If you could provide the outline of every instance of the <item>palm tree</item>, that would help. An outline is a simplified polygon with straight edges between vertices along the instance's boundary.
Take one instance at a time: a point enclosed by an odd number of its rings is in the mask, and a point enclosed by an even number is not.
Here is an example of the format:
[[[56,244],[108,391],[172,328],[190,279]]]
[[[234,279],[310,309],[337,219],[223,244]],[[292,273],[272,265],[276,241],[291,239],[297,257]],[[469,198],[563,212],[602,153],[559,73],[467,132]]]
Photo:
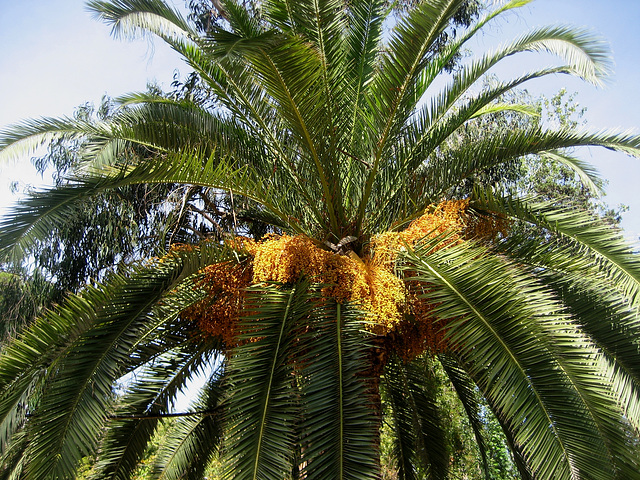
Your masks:
[[[598,85],[610,67],[607,49],[587,32],[566,27],[540,27],[460,68],[438,95],[428,92],[451,59],[489,22],[527,1],[513,0],[495,8],[440,49],[432,48],[463,0],[427,0],[395,22],[390,35],[382,35],[385,13],[381,0],[263,1],[253,17],[236,0],[221,1],[221,22],[205,35],[199,35],[182,16],[160,0],[94,0],[88,7],[111,25],[116,36],[152,32],[180,52],[216,97],[212,107],[147,95],[132,95],[122,100],[129,107],[106,122],[41,118],[3,131],[4,155],[16,155],[50,138],[83,139],[83,163],[67,184],[29,197],[1,224],[2,255],[19,257],[33,242],[66,221],[81,198],[127,185],[166,183],[196,185],[250,201],[256,206],[244,214],[267,225],[271,234],[250,239],[241,228],[219,241],[171,246],[165,255],[118,268],[102,283],[88,286],[39,319],[0,355],[0,478],[70,479],[83,456],[97,455],[100,478],[129,478],[162,418],[176,415],[175,428],[158,457],[157,478],[202,478],[208,460],[220,452],[227,478],[280,479],[378,478],[381,425],[389,432],[399,478],[446,478],[450,460],[431,372],[443,372],[468,416],[487,471],[479,398],[496,414],[522,479],[639,479],[640,381],[640,264],[618,233],[586,211],[557,202],[507,195],[499,187],[479,180],[484,172],[535,154],[571,167],[590,189],[599,185],[591,169],[566,149],[597,145],[640,157],[640,137],[624,134],[535,127],[493,128],[489,136],[472,127],[479,117],[516,108],[499,102],[501,95],[533,78],[567,73]],[[544,51],[557,55],[561,65],[532,71],[474,93],[485,72],[506,57],[528,51]],[[171,413],[172,401],[192,377],[204,372],[209,378],[189,412]],[[479,131],[471,141],[465,131]]]

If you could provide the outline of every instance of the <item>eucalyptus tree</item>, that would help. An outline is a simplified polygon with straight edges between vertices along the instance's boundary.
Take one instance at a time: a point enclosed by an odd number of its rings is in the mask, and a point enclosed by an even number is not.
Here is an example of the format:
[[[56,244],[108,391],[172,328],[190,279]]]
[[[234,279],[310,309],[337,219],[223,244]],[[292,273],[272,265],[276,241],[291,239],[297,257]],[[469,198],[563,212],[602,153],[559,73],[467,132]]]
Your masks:
[[[71,478],[82,457],[96,454],[100,478],[130,478],[158,424],[189,379],[205,371],[209,377],[189,412],[181,412],[154,468],[157,478],[202,478],[208,461],[220,453],[227,478],[377,478],[380,467],[379,447],[382,424],[391,433],[395,465],[401,478],[447,478],[450,459],[432,372],[443,372],[469,418],[488,477],[479,399],[496,415],[522,479],[635,479],[639,476],[640,382],[638,302],[640,271],[637,257],[616,231],[596,221],[592,213],[561,202],[509,195],[478,183],[472,190],[460,188],[469,178],[534,153],[570,167],[589,189],[599,187],[592,170],[565,149],[596,145],[640,157],[640,138],[629,134],[559,128],[550,131],[531,123],[469,138],[459,134],[476,118],[499,111],[527,111],[495,101],[528,80],[554,74],[574,75],[598,85],[609,69],[609,51],[586,31],[562,26],[536,29],[460,67],[439,94],[429,90],[448,64],[487,24],[528,1],[513,0],[495,7],[439,49],[432,48],[464,1],[428,0],[400,18],[388,37],[382,35],[385,12],[382,1],[264,1],[252,16],[234,0],[220,1],[226,19],[202,35],[162,0],[90,1],[89,8],[113,26],[114,35],[156,34],[179,52],[215,94],[215,108],[143,94],[123,98],[128,108],[108,120],[38,119],[4,130],[3,155],[18,154],[50,138],[83,139],[82,166],[66,184],[26,198],[2,224],[2,255],[18,257],[32,244],[72,216],[80,199],[124,186],[169,183],[213,189],[253,202],[245,215],[270,226],[270,234],[252,239],[241,227],[217,240],[172,246],[165,254],[118,268],[101,283],[89,286],[46,314],[1,352],[0,361],[1,478]],[[529,50],[556,54],[560,65],[532,70],[474,93],[484,74],[503,59]],[[510,227],[516,220],[544,232],[536,236]]]

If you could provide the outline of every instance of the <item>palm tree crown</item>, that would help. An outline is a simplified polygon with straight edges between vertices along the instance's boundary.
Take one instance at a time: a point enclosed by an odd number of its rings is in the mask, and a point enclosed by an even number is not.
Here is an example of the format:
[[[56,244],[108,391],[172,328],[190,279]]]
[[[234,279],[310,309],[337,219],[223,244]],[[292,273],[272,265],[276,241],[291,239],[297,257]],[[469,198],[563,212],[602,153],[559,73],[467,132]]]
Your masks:
[[[26,199],[2,225],[1,242],[4,258],[25,256],[33,243],[65,221],[84,197],[124,186],[152,183],[194,185],[250,202],[243,216],[267,226],[268,234],[254,239],[241,228],[196,245],[172,244],[163,255],[123,267],[49,311],[2,351],[0,358],[0,478],[72,478],[81,458],[97,454],[100,478],[130,478],[162,418],[188,380],[204,371],[211,375],[189,414],[179,417],[153,471],[158,478],[202,478],[208,461],[222,451],[225,477],[261,479],[305,478],[316,479],[379,478],[381,428],[389,430],[393,462],[400,478],[447,478],[450,461],[439,404],[430,379],[439,370],[455,392],[477,439],[484,475],[490,477],[479,401],[486,404],[499,423],[522,479],[639,479],[640,381],[640,264],[618,233],[579,207],[510,194],[480,176],[534,154],[570,167],[590,189],[599,185],[590,168],[567,152],[571,147],[600,146],[640,157],[640,137],[622,133],[543,129],[539,125],[474,129],[478,119],[504,112],[527,115],[526,107],[501,103],[502,96],[530,79],[566,73],[599,85],[610,67],[607,49],[587,32],[566,27],[540,27],[460,67],[438,95],[428,89],[473,36],[498,16],[529,2],[512,0],[496,7],[439,49],[435,47],[464,0],[426,0],[396,21],[389,35],[382,35],[387,11],[379,0],[264,0],[251,15],[238,0],[221,1],[220,19],[207,34],[200,34],[181,15],[160,0],[92,0],[88,7],[112,26],[115,35],[154,33],[180,52],[216,100],[210,105],[140,93],[122,99],[123,110],[107,121],[40,118],[3,130],[3,155],[15,155],[52,138],[83,140],[82,163],[66,184]],[[474,91],[485,74],[503,58],[529,51],[552,52],[561,63]]]

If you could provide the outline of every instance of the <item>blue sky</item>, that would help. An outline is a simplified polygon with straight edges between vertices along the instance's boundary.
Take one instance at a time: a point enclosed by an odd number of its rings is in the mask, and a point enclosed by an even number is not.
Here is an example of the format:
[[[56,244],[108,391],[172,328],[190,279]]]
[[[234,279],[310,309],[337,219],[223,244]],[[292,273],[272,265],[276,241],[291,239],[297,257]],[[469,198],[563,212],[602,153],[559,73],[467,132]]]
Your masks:
[[[158,41],[151,43],[145,40],[126,42],[109,38],[109,27],[96,21],[87,13],[82,0],[0,0],[0,127],[31,117],[71,115],[76,107],[86,102],[98,103],[103,94],[115,96],[132,91],[144,90],[148,79],[168,89],[176,67],[185,75],[189,71],[176,54]],[[587,108],[586,118],[590,129],[618,128],[631,129],[640,134],[640,103],[638,91],[640,76],[638,57],[640,50],[640,0],[536,0],[509,17],[484,35],[476,48],[481,51],[521,34],[532,27],[559,23],[590,27],[610,42],[615,63],[615,73],[606,89],[598,89],[567,77],[558,77],[529,84],[527,88],[533,94],[551,95],[564,87],[570,92],[578,92],[577,102]],[[622,220],[627,235],[635,240],[640,234],[640,161],[599,149],[590,149],[580,155],[595,165],[609,184],[605,200],[612,206],[623,203],[631,207]],[[10,202],[9,183],[13,179],[26,183],[39,182],[27,158],[16,163],[0,165],[0,207]],[[514,75],[534,67],[517,60],[508,65]],[[545,66],[547,62],[524,57],[526,62],[535,61],[537,66]],[[175,0],[176,5],[183,5],[182,0]]]

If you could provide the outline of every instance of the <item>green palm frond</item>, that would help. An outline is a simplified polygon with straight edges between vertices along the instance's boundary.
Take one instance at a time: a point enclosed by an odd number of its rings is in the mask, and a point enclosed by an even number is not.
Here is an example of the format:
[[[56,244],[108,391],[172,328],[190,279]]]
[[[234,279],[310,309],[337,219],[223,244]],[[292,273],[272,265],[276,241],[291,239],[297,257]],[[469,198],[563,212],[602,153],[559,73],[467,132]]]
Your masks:
[[[19,480],[22,476],[22,472],[26,463],[27,459],[25,456],[25,452],[27,448],[29,439],[25,431],[23,430],[14,434],[12,441],[8,449],[4,451],[2,455],[0,455],[0,480]]]
[[[179,153],[164,160],[159,159],[154,162],[144,162],[136,166],[127,168],[104,166],[91,174],[74,179],[68,185],[32,195],[18,204],[14,211],[14,217],[3,220],[0,241],[5,248],[0,253],[6,256],[22,256],[37,239],[45,238],[48,233],[72,214],[82,198],[119,187],[140,184],[166,183],[196,185],[230,191],[256,201],[294,232],[306,231],[310,219],[320,216],[314,209],[318,206],[310,204],[301,199],[297,188],[288,187],[281,177],[249,168],[245,165],[238,165],[232,160],[217,157],[216,153],[205,160],[196,152]]]
[[[419,101],[436,78],[442,74],[446,67],[470,40],[484,28],[488,24],[501,15],[513,9],[523,7],[532,0],[510,0],[498,6],[479,19],[460,35],[450,41],[439,51],[432,55],[425,67],[421,72],[417,82],[416,97],[416,101]]]
[[[60,118],[45,117],[38,119],[27,120],[0,130],[0,161],[9,160],[31,155],[39,148],[56,139],[75,140],[82,140],[88,135],[99,137],[108,133],[104,128],[104,124],[84,121],[66,117]]]
[[[631,246],[625,241],[620,232],[599,221],[592,213],[566,207],[555,207],[549,202],[539,202],[496,197],[488,193],[478,196],[477,204],[503,214],[546,229],[581,254],[584,259],[580,264],[584,268],[595,269],[609,279],[611,288],[617,288],[633,302],[637,303],[640,291],[640,264]],[[580,261],[580,257],[573,255],[573,261]],[[561,255],[562,244],[556,250]]]
[[[373,79],[368,93],[371,97],[370,102],[376,107],[371,111],[377,114],[376,123],[378,135],[371,168],[367,175],[367,179],[359,206],[356,229],[359,234],[370,198],[372,189],[383,159],[391,154],[392,148],[388,140],[396,137],[415,106],[410,102],[414,98],[414,89],[417,78],[425,65],[425,59],[435,41],[448,24],[450,19],[461,6],[461,0],[440,1],[426,2],[412,12],[410,16],[399,23],[395,29],[389,42],[388,53],[382,56],[378,73]]]
[[[341,304],[330,301],[315,309],[301,342],[301,351],[298,355],[302,372],[299,386],[302,398],[303,415],[300,423],[303,471],[307,478],[322,479],[367,479],[375,475],[378,452],[377,438],[378,420],[370,414],[377,401],[369,375],[363,368],[370,344],[363,329],[362,312],[350,304]]]
[[[286,38],[266,41],[262,39],[244,39],[241,43],[235,37],[226,41],[246,59],[246,65],[264,87],[265,92],[273,101],[273,105],[302,151],[297,161],[306,163],[311,166],[320,185],[329,219],[330,228],[335,234],[339,234],[338,222],[344,222],[342,201],[334,177],[336,170],[336,159],[332,152],[325,152],[320,139],[328,134],[328,127],[326,107],[329,101],[322,88],[323,76],[323,64],[317,51],[298,38]],[[215,44],[225,44],[219,38]]]
[[[224,396],[221,377],[217,377],[218,372],[214,372],[214,376],[208,381],[196,402],[191,407],[195,410],[191,415],[182,417],[171,427],[166,442],[161,445],[158,456],[153,468],[153,477],[162,480],[198,480],[202,478],[209,460],[219,447],[223,431],[221,423],[222,413],[222,400]]]
[[[610,360],[614,369],[611,374],[614,390],[618,397],[618,402],[627,420],[636,430],[640,432],[640,371],[638,364],[630,360],[640,354],[640,323],[638,322],[636,309],[629,306],[625,298],[609,287],[606,283],[600,288],[590,285],[579,275],[561,276],[551,272],[548,278],[545,274],[545,281],[556,290],[575,317],[580,319],[586,332]]]
[[[347,131],[352,135],[350,151],[356,146],[356,139],[359,132],[366,127],[363,117],[366,110],[366,98],[364,93],[367,85],[374,74],[374,62],[378,52],[377,47],[382,34],[382,14],[383,2],[374,0],[352,1],[349,20],[349,28],[346,41],[349,45],[348,64],[352,67],[349,71],[353,77],[349,79],[351,85],[352,117],[351,125]],[[353,152],[359,156],[364,152]]]
[[[470,178],[476,173],[530,154],[553,152],[559,149],[586,146],[599,146],[623,152],[637,157],[640,153],[640,136],[622,133],[605,132],[597,133],[584,133],[563,129],[556,131],[544,131],[537,127],[528,129],[501,132],[488,138],[481,138],[476,142],[448,150],[441,159],[435,159],[428,172],[426,192],[429,198],[438,198],[463,179]]]
[[[38,404],[38,414],[31,417],[27,427],[31,435],[38,433],[30,442],[25,455],[29,460],[25,472],[26,478],[42,478],[50,474],[65,478],[74,471],[81,456],[90,453],[113,399],[111,383],[121,375],[139,335],[172,318],[182,309],[201,297],[190,286],[174,292],[175,287],[184,279],[215,259],[219,261],[225,253],[219,249],[204,248],[191,255],[177,255],[132,271],[129,278],[114,276],[107,286],[87,289],[82,295],[72,297],[55,313],[49,313],[22,337],[8,346],[0,359],[0,369],[2,373],[2,398],[10,397],[20,388],[39,378],[47,377]],[[157,302],[164,297],[172,299],[167,305],[156,307]],[[111,348],[117,343],[119,348]]]
[[[484,115],[506,112],[515,112],[523,115],[536,117],[541,116],[533,106],[522,104],[494,103],[486,106],[474,113],[471,118],[475,118]]]
[[[396,357],[387,363],[384,378],[388,388],[383,389],[387,392],[392,419],[392,427],[395,443],[395,453],[401,479],[408,480],[422,477],[428,472],[427,478],[439,479],[447,478],[450,454],[445,438],[446,434],[442,416],[437,401],[438,391],[430,374],[427,360],[423,358],[417,359],[410,363],[405,363]]]
[[[554,243],[551,250],[549,244],[535,244],[529,239],[515,236],[500,246],[500,250],[530,267],[531,273],[555,291],[572,314],[581,321],[582,328],[614,365],[614,370],[611,374],[619,400],[619,404],[625,413],[626,419],[638,430],[640,422],[640,408],[639,399],[640,371],[637,364],[629,360],[636,357],[640,351],[640,325],[637,315],[637,307],[630,303],[629,298],[616,287],[616,283],[607,278],[607,268],[602,266],[603,262],[596,259],[588,252],[580,257],[577,253],[581,250],[572,242]],[[613,231],[609,235],[618,236]]]
[[[166,355],[155,360],[153,364],[141,372],[135,372],[136,383],[132,386],[127,386],[127,394],[117,399],[117,406],[110,417],[107,433],[101,443],[100,452],[104,452],[98,459],[97,469],[100,478],[129,479],[144,454],[149,442],[155,433],[161,418],[169,413],[169,408],[177,393],[185,387],[189,379],[201,372],[203,366],[209,365],[217,360],[206,348],[193,349],[194,351],[174,351],[172,355]]]
[[[487,112],[494,108],[494,102],[498,100],[506,93],[533,79],[556,74],[571,74],[572,70],[562,67],[552,67],[530,72],[517,78],[485,88],[478,95],[469,95],[469,99],[463,95],[468,95],[468,90],[481,80],[482,76],[478,76],[467,80],[466,88],[455,81],[436,97],[432,99],[430,104],[426,104],[419,113],[411,134],[415,139],[406,160],[410,167],[417,165],[419,161],[439,146],[443,144],[472,119]]]
[[[164,151],[173,151],[191,148],[200,148],[203,155],[207,155],[206,147],[210,150],[220,148],[230,152],[236,152],[240,157],[256,142],[249,142],[246,130],[235,122],[221,115],[213,114],[205,109],[188,101],[161,102],[145,100],[145,104],[125,110],[113,120],[116,128],[112,137],[123,140],[134,140],[138,144]]]
[[[555,152],[551,151],[542,153],[541,157],[565,166],[571,169],[580,180],[583,185],[596,195],[599,196],[603,194],[603,180],[599,177],[598,173],[594,167],[581,159],[568,154],[564,152]]]
[[[179,12],[161,0],[126,0],[106,1],[92,0],[87,3],[87,9],[97,18],[104,21],[112,26],[112,34],[116,37],[130,38],[136,35],[151,32],[168,41],[177,38],[186,38],[195,33],[188,23]]]
[[[496,88],[496,93],[488,94],[495,97],[497,92],[503,92],[528,80],[554,73],[570,73],[597,84],[610,68],[609,50],[604,41],[586,31],[579,31],[573,28],[559,26],[557,27],[544,27],[531,31],[520,38],[474,61],[463,69],[448,86],[433,100],[430,115],[433,125],[437,125],[437,121],[443,118],[463,95],[486,74],[488,70],[509,56],[522,52],[542,50],[557,56],[567,64],[562,66],[535,71]]]
[[[604,359],[563,310],[557,299],[501,259],[485,256],[481,249],[460,245],[426,256],[436,243],[432,242],[407,255],[409,268],[418,272],[417,280],[427,282],[437,290],[429,295],[439,319],[449,319],[449,340],[460,357],[461,363],[483,392],[496,412],[509,427],[533,470],[543,478],[569,478],[578,472],[598,478],[611,478],[617,469],[629,472],[638,467],[628,444],[629,434],[614,395]],[[581,445],[574,445],[572,438],[582,438]],[[592,462],[597,455],[599,462]]]
[[[408,409],[406,403],[412,396],[406,393],[407,387],[406,382],[400,382],[398,376],[393,374],[393,362],[387,365],[389,374],[385,376],[385,383],[394,380],[400,385],[390,385],[387,389],[384,384],[380,387],[386,409],[385,417],[389,419],[388,423],[391,431],[393,444],[392,453],[398,472],[399,479],[406,480],[418,478],[416,470],[420,465],[425,469],[424,462],[416,463],[418,443],[421,438],[414,425],[418,423],[418,419],[411,416],[411,412],[415,414],[415,409]]]
[[[248,9],[245,9],[243,4],[236,0],[222,0],[221,5],[222,8],[219,14],[224,16],[229,23],[232,31],[245,37],[254,37],[264,33],[264,29],[261,23],[258,15],[252,15]],[[256,4],[255,9],[259,8]],[[215,32],[216,27],[212,28]]]
[[[462,368],[457,363],[454,357],[442,353],[438,358],[457,395],[464,409],[474,434],[481,460],[485,478],[489,479],[489,460],[487,452],[487,447],[483,431],[483,427],[478,406],[478,396],[475,385]],[[528,480],[524,475],[522,480]]]
[[[379,104],[379,113],[384,116],[380,119],[382,127],[381,131],[382,141],[379,149],[387,148],[385,140],[391,134],[391,128],[397,128],[397,116],[402,117],[400,124],[404,124],[409,109],[413,109],[412,100],[412,94],[416,79],[428,62],[428,55],[433,44],[441,33],[448,25],[450,19],[460,7],[463,2],[454,0],[436,0],[432,2],[426,2],[412,12],[395,27],[389,42],[389,46],[381,60],[380,70],[376,76],[372,87],[376,100]]]
[[[532,471],[523,454],[522,449],[517,443],[514,438],[514,435],[505,421],[501,420],[500,416],[495,418],[500,425],[511,454],[521,480],[534,480],[537,478]]]
[[[243,62],[232,61],[227,58],[215,61],[205,53],[211,43],[204,39],[200,39],[192,33],[189,40],[164,36],[161,28],[154,28],[144,21],[145,14],[162,24],[168,22],[170,30],[185,30],[186,28],[179,14],[175,14],[170,7],[161,1],[127,2],[121,1],[113,4],[106,2],[91,2],[90,7],[97,15],[102,16],[109,22],[117,26],[128,25],[130,30],[150,28],[151,32],[158,34],[177,51],[219,97],[224,100],[226,107],[243,120],[246,127],[260,129],[253,132],[270,139],[269,145],[282,154],[281,139],[276,138],[272,127],[273,115],[273,108],[268,102],[264,102],[264,93],[246,67]],[[229,13],[237,12],[237,8],[229,9]],[[136,12],[145,12],[139,17]],[[192,42],[198,41],[198,47]],[[242,32],[247,33],[246,27]]]
[[[300,321],[308,316],[311,308],[308,284],[302,283],[289,288],[264,287],[254,286],[248,291],[247,312],[252,312],[241,324],[240,344],[229,361],[228,372],[230,380],[227,413],[228,425],[225,437],[225,478],[270,479],[280,479],[284,472],[291,472],[293,468],[292,446],[295,441],[295,427],[299,405],[291,391],[295,388],[292,366],[288,360],[293,355],[294,329],[300,326]]]

